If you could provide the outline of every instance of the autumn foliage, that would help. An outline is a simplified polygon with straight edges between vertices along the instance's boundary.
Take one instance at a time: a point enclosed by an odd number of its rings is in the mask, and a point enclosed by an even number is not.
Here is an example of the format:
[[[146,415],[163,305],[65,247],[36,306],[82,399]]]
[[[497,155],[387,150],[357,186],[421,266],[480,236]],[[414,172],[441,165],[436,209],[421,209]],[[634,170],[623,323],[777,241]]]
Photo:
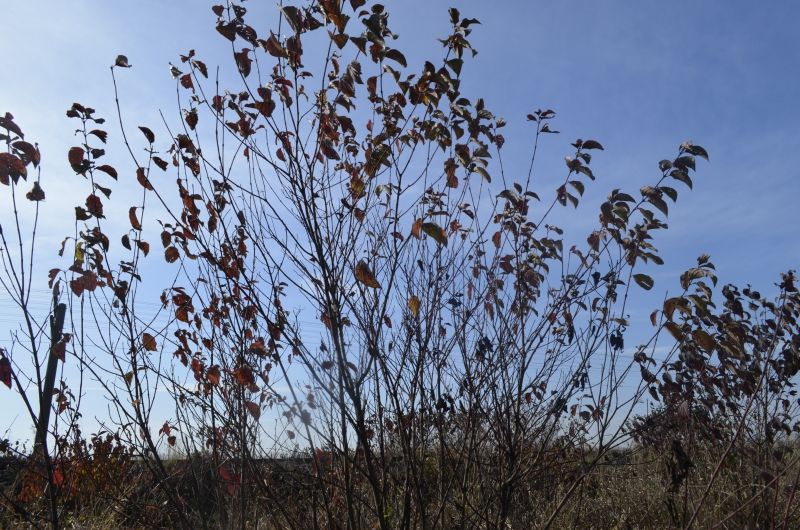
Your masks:
[[[704,254],[663,297],[651,298],[650,327],[630,331],[629,299],[654,289],[653,267],[664,264],[656,245],[681,194],[692,188],[697,165],[710,159],[704,147],[687,141],[653,167],[640,190],[619,190],[591,168],[594,157],[611,156],[595,138],[561,142],[554,110],[538,109],[508,118],[529,125],[529,138],[505,138],[506,120],[491,112],[491,102],[461,91],[462,74],[475,54],[469,38],[478,21],[449,9],[450,32],[423,58],[404,56],[385,6],[361,0],[320,0],[279,7],[279,26],[271,31],[250,20],[246,5],[231,2],[211,7],[222,45],[230,47],[234,76],[224,77],[189,49],[172,67],[183,122],[140,125],[124,114],[125,83],[137,70],[123,54],[110,66],[116,106],[100,111],[76,102],[65,113],[79,133],[66,155],[54,155],[46,170],[67,168],[87,195],[74,209],[74,230],[63,239],[57,264],[33,248],[37,227],[16,210],[2,215],[3,286],[20,308],[20,332],[12,348],[0,349],[1,389],[43,434],[29,449],[4,443],[9,482],[3,486],[2,525],[62,526],[82,514],[89,524],[137,527],[224,528],[434,528],[707,527],[718,522],[789,528],[798,524],[798,401],[794,387],[800,367],[800,301],[794,272],[786,272],[770,295],[718,283],[716,268]],[[2,190],[36,215],[48,207],[42,157],[9,113],[0,119]],[[109,408],[101,432],[83,436],[83,379],[99,385]],[[549,188],[532,179],[544,148],[566,158],[558,184]],[[42,266],[54,301],[47,316],[29,307],[30,276]],[[563,208],[598,220],[590,233],[566,234],[551,219]],[[532,146],[529,160],[505,160],[503,146],[512,141]],[[581,203],[590,185],[610,191],[597,210]],[[78,367],[75,377],[55,377],[66,363]],[[738,489],[738,499],[720,494],[720,483]],[[106,148],[129,159],[111,166]],[[137,193],[113,194],[123,184]]]

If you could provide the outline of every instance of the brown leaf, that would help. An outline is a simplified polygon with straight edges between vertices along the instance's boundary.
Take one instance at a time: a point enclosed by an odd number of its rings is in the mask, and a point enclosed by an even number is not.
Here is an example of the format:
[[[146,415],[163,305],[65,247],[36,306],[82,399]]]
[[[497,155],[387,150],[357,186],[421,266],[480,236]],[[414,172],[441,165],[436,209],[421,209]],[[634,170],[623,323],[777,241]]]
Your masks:
[[[495,247],[495,248],[499,249],[501,245],[501,233],[502,232],[498,231],[493,234],[492,241]]]
[[[77,172],[81,172],[84,159],[85,152],[83,148],[79,147],[72,147],[68,153],[68,160],[73,169]]]
[[[32,162],[35,167],[39,164],[41,156],[38,148],[26,141],[21,140],[13,143],[13,147],[21,154],[20,158],[24,164]]]
[[[57,358],[63,363],[66,359],[66,341],[62,340],[55,344],[52,349],[52,354]]]
[[[45,194],[38,181],[33,183],[33,188],[26,194],[26,198],[31,201],[37,202],[45,199]]]
[[[193,130],[196,128],[198,121],[198,114],[196,108],[185,113],[185,120],[190,129]]]
[[[423,223],[422,219],[417,219],[412,226],[411,234],[418,239],[421,237],[421,231]]]
[[[168,164],[166,161],[158,157],[154,156],[152,160],[162,171],[166,171]]]
[[[20,177],[25,178],[27,177],[27,171],[23,162],[19,158],[12,154],[8,153],[0,153],[0,182],[8,186],[9,182],[9,175],[15,183]]]
[[[100,198],[96,194],[92,194],[87,197],[86,201],[86,205],[88,212],[97,218],[103,218],[103,206]]]
[[[434,223],[428,222],[422,224],[421,228],[428,236],[432,238],[440,245],[447,246],[448,242],[447,235],[444,229],[436,224]]]
[[[165,258],[168,263],[172,263],[178,260],[180,256],[178,250],[173,246],[169,246],[165,251]]]
[[[154,143],[155,139],[154,133],[148,127],[140,126],[139,127],[139,128],[149,143],[152,144]]]
[[[366,262],[362,260],[363,261],[359,261],[355,268],[355,275],[357,280],[368,287],[378,289],[376,288],[380,288],[380,285],[369,267]]]
[[[274,34],[270,34],[272,35],[265,41],[261,41],[262,45],[269,55],[279,58],[288,58],[288,54],[285,48],[281,44],[278,38]]]
[[[180,77],[180,83],[184,88],[194,90],[194,88],[192,79],[191,74],[187,73]]]
[[[244,48],[239,52],[235,52],[234,55],[235,61],[239,70],[243,77],[248,77],[251,71],[252,60],[249,56],[250,48]]]
[[[702,330],[699,329],[692,332],[692,336],[695,341],[706,351],[710,353],[713,351],[716,345],[714,338],[709,335],[709,334]]]
[[[210,383],[215,386],[219,385],[221,376],[220,369],[219,365],[213,365],[208,369],[207,374],[207,378]]]
[[[142,336],[142,343],[144,347],[147,351],[155,351],[158,349],[156,339],[149,333],[145,332]]]
[[[95,168],[96,170],[101,171],[107,174],[117,181],[118,178],[118,174],[116,170],[112,166],[105,164]]]
[[[130,68],[132,65],[129,64],[128,59],[125,55],[120,54],[116,57],[115,62],[115,66],[123,68]]]
[[[219,33],[232,42],[234,42],[236,38],[236,23],[232,21],[228,23],[224,23],[221,21],[217,24],[216,28]]]
[[[138,182],[147,190],[153,191],[152,185],[146,175],[144,168],[139,167],[136,172],[136,177]]]
[[[139,249],[141,250],[145,257],[149,254],[150,247],[149,243],[145,241],[137,240],[136,243]]]
[[[252,415],[255,420],[259,420],[261,412],[259,405],[251,401],[245,401],[244,405],[249,413]]]
[[[134,206],[129,209],[129,219],[132,226],[135,230],[141,230],[142,226],[140,222],[137,218],[136,213],[137,207]]]

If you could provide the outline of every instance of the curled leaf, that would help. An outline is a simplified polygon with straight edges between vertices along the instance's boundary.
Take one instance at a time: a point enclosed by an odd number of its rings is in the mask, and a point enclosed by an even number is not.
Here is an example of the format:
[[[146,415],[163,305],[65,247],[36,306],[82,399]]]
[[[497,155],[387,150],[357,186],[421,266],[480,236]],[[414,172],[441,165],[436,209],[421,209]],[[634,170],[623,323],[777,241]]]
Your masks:
[[[115,62],[115,66],[123,68],[130,68],[132,65],[129,64],[128,58],[124,55],[121,54],[116,57]]]
[[[357,280],[368,287],[376,289],[380,288],[380,285],[370,268],[364,260],[358,262],[355,268],[355,276]]]
[[[132,226],[135,230],[141,230],[142,226],[136,215],[136,211],[137,207],[134,206],[129,209],[129,219]]]
[[[155,139],[154,132],[153,134],[152,130],[147,127],[141,126],[139,126],[140,131],[142,132],[149,143],[154,143]]]
[[[45,194],[38,181],[33,183],[33,188],[26,194],[26,198],[31,201],[37,202],[45,199]]]
[[[447,246],[448,240],[447,235],[444,229],[436,224],[431,222],[422,223],[421,227],[422,231],[426,233],[430,237],[434,239],[439,245]]]

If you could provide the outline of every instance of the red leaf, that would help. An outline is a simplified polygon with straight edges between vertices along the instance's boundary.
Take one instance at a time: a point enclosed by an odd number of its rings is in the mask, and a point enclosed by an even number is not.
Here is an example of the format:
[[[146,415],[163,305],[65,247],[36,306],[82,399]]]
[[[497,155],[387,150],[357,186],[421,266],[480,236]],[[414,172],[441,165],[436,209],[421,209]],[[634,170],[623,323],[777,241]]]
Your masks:
[[[226,490],[229,495],[233,495],[236,491],[238,487],[239,483],[239,479],[238,475],[233,474],[229,472],[227,468],[222,464],[218,469],[220,476],[226,485]]]
[[[0,381],[4,384],[9,388],[11,388],[12,380],[12,371],[11,367],[10,362],[5,356],[0,359]]]
[[[84,159],[85,152],[83,148],[79,147],[72,147],[68,152],[68,160],[70,164],[76,172],[81,172]]]
[[[180,81],[181,84],[184,88],[189,89],[194,89],[191,74],[188,74],[188,73],[181,76]]]
[[[52,481],[53,485],[57,487],[61,487],[65,482],[65,478],[63,473],[61,469],[55,468],[53,471]]]
[[[86,202],[87,211],[97,218],[103,218],[103,206],[101,200],[96,194],[92,194],[87,197]]]

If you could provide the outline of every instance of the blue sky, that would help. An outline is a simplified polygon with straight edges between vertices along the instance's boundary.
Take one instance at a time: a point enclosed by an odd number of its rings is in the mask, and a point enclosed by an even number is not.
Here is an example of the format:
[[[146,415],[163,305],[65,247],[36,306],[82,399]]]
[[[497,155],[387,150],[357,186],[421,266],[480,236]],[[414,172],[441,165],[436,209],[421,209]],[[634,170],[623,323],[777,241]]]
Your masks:
[[[658,176],[657,161],[673,157],[680,142],[689,138],[708,149],[712,162],[699,164],[693,193],[682,192],[678,204],[671,208],[670,229],[656,241],[667,264],[653,272],[657,293],[676,288],[678,275],[703,251],[712,255],[722,282],[751,283],[768,292],[781,271],[800,266],[800,214],[800,170],[794,159],[800,151],[800,47],[796,41],[796,22],[800,17],[800,3],[787,0],[764,3],[739,1],[639,1],[503,2],[465,1],[452,4],[407,0],[385,3],[412,69],[427,57],[441,56],[436,39],[448,33],[448,5],[457,5],[463,15],[480,19],[471,39],[479,54],[465,66],[464,89],[469,96],[484,96],[488,107],[508,120],[505,164],[521,176],[528,154],[531,128],[523,117],[534,108],[553,108],[559,113],[554,127],[563,133],[545,139],[535,181],[548,193],[564,175],[563,160],[575,138],[595,138],[606,147],[591,164],[598,179],[587,193],[588,208],[560,216],[559,223],[579,235],[589,233],[596,221],[596,207],[612,187],[635,191]],[[174,122],[177,118],[174,84],[167,66],[192,47],[208,65],[231,65],[230,49],[213,29],[214,18],[208,1],[29,0],[3,3],[4,52],[0,55],[0,112],[10,111],[43,152],[43,186],[48,195],[42,232],[43,257],[52,256],[85,190],[75,191],[75,178],[65,161],[74,126],[63,114],[74,100],[93,106],[108,119],[113,117],[113,95],[108,67],[119,52],[127,55],[134,68],[120,75],[123,109],[131,125],[148,124],[159,134],[158,108]],[[252,0],[246,4],[262,21],[255,28],[264,33],[277,20],[275,2]],[[116,126],[109,120],[111,162],[130,167],[120,148]],[[14,315],[7,306],[0,310],[0,340],[6,340]],[[7,425],[10,393],[0,390],[0,431]],[[121,177],[118,195],[135,188],[131,172]],[[659,294],[640,305],[643,316],[658,305]],[[0,211],[4,223],[9,212]]]

